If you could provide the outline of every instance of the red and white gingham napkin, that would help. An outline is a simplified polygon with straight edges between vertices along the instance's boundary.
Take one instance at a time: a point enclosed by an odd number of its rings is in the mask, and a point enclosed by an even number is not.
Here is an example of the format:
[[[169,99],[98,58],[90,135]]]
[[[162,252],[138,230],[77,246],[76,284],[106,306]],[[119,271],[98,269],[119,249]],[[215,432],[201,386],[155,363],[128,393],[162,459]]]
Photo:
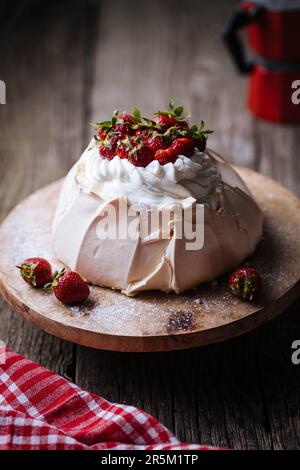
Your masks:
[[[13,352],[6,350],[6,362],[0,366],[0,449],[33,450],[99,450],[103,449],[134,450],[144,449],[151,450],[169,450],[173,449],[206,450],[213,449],[209,446],[180,443],[166,428],[151,416],[141,410],[131,406],[110,403],[103,398],[84,391],[77,386],[33,362]]]

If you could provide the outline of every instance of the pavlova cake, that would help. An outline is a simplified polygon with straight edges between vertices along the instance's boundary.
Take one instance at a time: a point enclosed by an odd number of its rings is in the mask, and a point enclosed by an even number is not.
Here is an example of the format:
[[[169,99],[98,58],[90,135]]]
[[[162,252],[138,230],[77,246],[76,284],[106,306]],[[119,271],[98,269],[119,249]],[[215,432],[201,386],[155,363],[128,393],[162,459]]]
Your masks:
[[[138,109],[134,109],[132,115],[115,111],[111,120],[97,123],[97,133],[66,177],[61,192],[53,224],[53,247],[56,257],[70,269],[76,271],[87,281],[96,285],[118,289],[128,295],[134,295],[141,291],[156,289],[167,292],[173,291],[179,293],[220,276],[243,262],[254,250],[262,235],[262,213],[245,184],[232,167],[217,154],[205,147],[210,130],[206,130],[203,122],[198,126],[190,124],[183,114],[183,108],[172,101],[166,111],[159,111],[150,119],[142,117]],[[195,249],[182,229],[186,221],[196,233],[197,227],[203,231],[204,242]],[[142,222],[148,222],[151,215],[163,214],[164,210],[169,210],[170,217],[167,224],[163,224],[163,217],[158,215],[154,224],[144,224],[147,228],[141,232]],[[127,229],[129,224],[134,224],[136,237],[131,235]],[[199,207],[204,211],[198,221],[196,214]]]

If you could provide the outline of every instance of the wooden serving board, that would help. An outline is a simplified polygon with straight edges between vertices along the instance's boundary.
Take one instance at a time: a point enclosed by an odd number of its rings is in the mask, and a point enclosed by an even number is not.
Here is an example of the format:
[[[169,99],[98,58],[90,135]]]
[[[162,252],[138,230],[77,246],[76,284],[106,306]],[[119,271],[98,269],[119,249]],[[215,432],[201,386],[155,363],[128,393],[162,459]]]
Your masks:
[[[89,300],[82,305],[67,307],[58,302],[53,295],[31,287],[24,282],[15,266],[24,259],[33,256],[46,257],[57,269],[61,266],[54,258],[51,249],[50,228],[60,188],[60,180],[34,193],[12,210],[0,228],[0,288],[3,295],[15,310],[47,332],[69,341],[96,348],[118,351],[162,351],[189,348],[225,340],[242,334],[275,317],[297,298],[300,288],[300,201],[283,187],[262,175],[239,166],[237,170],[247,183],[264,212],[265,221],[264,238],[253,257],[247,262],[261,271],[264,284],[262,295],[256,303],[247,303],[232,295],[227,286],[227,278],[223,277],[181,295],[150,292],[131,298],[113,290],[92,286]]]

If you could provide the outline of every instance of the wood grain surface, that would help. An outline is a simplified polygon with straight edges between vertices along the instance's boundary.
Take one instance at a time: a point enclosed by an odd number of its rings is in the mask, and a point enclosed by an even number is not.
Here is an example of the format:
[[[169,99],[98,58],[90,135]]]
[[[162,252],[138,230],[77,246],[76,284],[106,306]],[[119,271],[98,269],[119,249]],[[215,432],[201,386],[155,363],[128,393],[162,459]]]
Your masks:
[[[34,190],[61,177],[78,157],[91,134],[89,122],[108,116],[114,108],[141,107],[145,113],[154,111],[174,95],[192,111],[196,121],[203,117],[215,131],[209,144],[234,163],[245,165],[272,177],[299,195],[300,166],[299,159],[300,127],[273,125],[253,119],[245,108],[246,78],[238,76],[224,49],[220,34],[225,21],[238,2],[215,0],[209,3],[192,0],[152,0],[78,1],[54,0],[48,3],[32,0],[14,2],[2,0],[0,4],[0,79],[5,80],[7,88],[7,105],[0,105],[0,214],[3,219],[13,206]],[[300,447],[299,379],[300,367],[291,363],[291,343],[300,338],[299,301],[277,319],[253,332],[237,339],[195,350],[166,353],[127,354],[98,351],[73,345],[43,333],[31,324],[22,319],[1,299],[0,336],[10,347],[74,381],[88,390],[104,395],[107,399],[140,406],[158,418],[183,440],[221,445],[239,449],[292,449]]]

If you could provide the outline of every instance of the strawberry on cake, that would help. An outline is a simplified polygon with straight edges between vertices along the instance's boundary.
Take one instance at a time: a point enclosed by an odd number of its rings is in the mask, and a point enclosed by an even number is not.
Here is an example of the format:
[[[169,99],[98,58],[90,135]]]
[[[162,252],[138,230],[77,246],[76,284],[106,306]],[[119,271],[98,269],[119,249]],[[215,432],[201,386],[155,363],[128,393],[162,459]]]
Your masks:
[[[117,289],[128,295],[134,295],[142,291],[156,289],[163,291],[180,293],[223,274],[237,266],[253,253],[262,235],[262,213],[245,184],[232,167],[221,156],[206,148],[207,137],[212,131],[206,130],[203,120],[199,126],[191,125],[183,114],[183,108],[171,101],[167,110],[157,112],[151,119],[143,117],[137,108],[130,115],[116,111],[111,119],[97,124],[97,133],[84,152],[65,178],[53,224],[53,247],[57,258],[69,268],[77,272],[87,281],[97,285]],[[198,249],[188,249],[185,236],[178,237],[175,211],[168,227],[168,237],[163,236],[164,229],[160,221],[158,227],[136,237],[124,237],[119,234],[113,237],[99,236],[99,226],[112,207],[119,216],[124,203],[128,209],[139,207],[146,209],[131,218],[141,222],[159,208],[172,208],[175,204],[184,209],[191,208],[193,214],[191,224],[196,225],[194,206],[202,204],[204,208],[204,245]],[[117,216],[115,224],[123,230],[124,219]]]

